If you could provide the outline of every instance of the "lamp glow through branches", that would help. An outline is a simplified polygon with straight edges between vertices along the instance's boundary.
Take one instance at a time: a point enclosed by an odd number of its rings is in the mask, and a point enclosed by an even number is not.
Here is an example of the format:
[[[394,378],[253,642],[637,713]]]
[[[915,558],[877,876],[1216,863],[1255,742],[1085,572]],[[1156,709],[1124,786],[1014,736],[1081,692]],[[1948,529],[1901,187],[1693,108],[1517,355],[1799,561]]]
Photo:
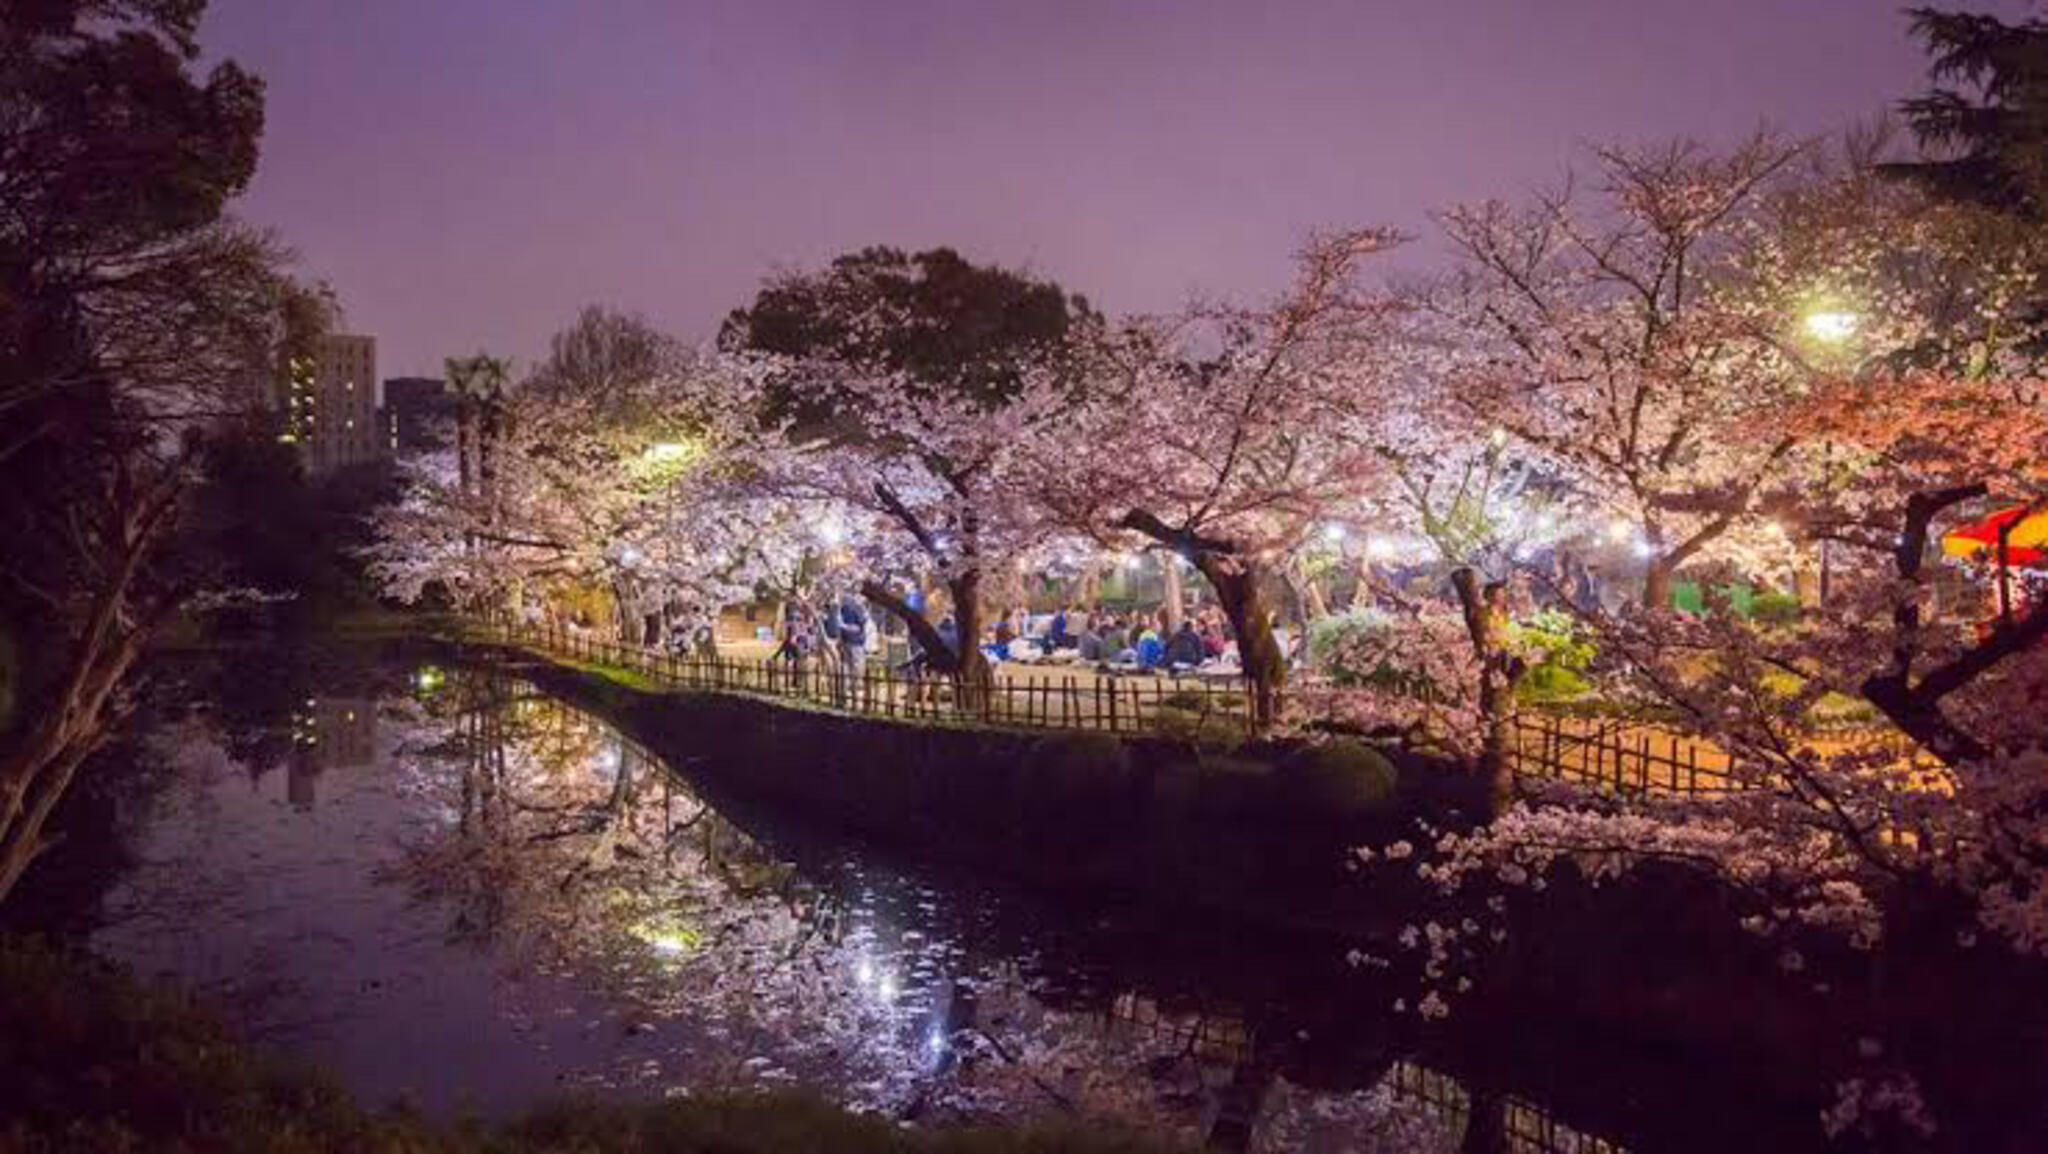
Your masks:
[[[1854,336],[1858,327],[1858,317],[1853,312],[1837,309],[1820,309],[1807,314],[1802,323],[1807,334],[1817,340],[1828,343],[1840,343]]]

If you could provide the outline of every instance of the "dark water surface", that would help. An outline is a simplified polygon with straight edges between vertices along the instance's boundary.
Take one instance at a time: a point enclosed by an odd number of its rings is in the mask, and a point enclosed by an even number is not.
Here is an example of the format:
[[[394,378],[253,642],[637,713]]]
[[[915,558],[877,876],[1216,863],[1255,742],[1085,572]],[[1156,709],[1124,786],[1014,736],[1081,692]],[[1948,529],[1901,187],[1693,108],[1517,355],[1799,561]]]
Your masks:
[[[98,821],[97,873],[75,860],[55,873],[94,896],[84,932],[97,951],[210,992],[265,1044],[330,1069],[368,1101],[405,1097],[434,1112],[506,1113],[562,1091],[679,1094],[709,1087],[796,1084],[906,1118],[1016,1116],[1070,1109],[1119,1115],[1196,1139],[1244,1137],[1255,1150],[1799,1150],[1821,1145],[1816,1105],[1745,1087],[1743,1071],[1699,1069],[1679,1055],[1628,1050],[1593,1037],[1495,1027],[1476,1036],[1394,1009],[1403,992],[1329,940],[1296,940],[1198,918],[1037,898],[907,862],[743,806],[714,807],[691,786],[690,765],[663,765],[602,722],[509,679],[339,649],[192,664],[124,753],[134,768]]]

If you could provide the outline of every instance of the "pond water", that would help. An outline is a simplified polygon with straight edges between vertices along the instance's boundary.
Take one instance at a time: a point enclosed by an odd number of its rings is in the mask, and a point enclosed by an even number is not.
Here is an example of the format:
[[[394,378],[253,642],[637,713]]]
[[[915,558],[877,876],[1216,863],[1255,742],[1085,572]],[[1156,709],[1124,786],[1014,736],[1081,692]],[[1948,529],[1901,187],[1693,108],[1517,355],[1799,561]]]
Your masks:
[[[906,1119],[982,1118],[1073,1110],[1118,1116],[1177,1134],[1264,1150],[1687,1150],[1819,1148],[1818,1109],[1745,1086],[1741,1071],[1699,1069],[1677,1056],[1510,1022],[1455,1029],[1394,1009],[1401,992],[1327,939],[1295,939],[1182,915],[1030,896],[916,864],[773,814],[704,797],[687,763],[667,766],[602,722],[512,679],[339,649],[196,665],[173,677],[85,808],[93,835],[51,869],[72,891],[73,928],[104,954],[207,991],[264,1044],[331,1070],[369,1102],[403,1097],[435,1113],[506,1113],[562,1092],[676,1094],[723,1086],[798,1085]]]

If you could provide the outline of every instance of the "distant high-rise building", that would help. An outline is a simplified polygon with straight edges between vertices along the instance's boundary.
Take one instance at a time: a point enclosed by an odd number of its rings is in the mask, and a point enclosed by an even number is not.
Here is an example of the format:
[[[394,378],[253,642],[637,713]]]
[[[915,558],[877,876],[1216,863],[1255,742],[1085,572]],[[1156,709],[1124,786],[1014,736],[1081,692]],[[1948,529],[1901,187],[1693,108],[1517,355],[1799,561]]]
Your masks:
[[[374,759],[377,737],[377,723],[374,704],[370,699],[339,698],[307,698],[304,709],[292,711],[293,750],[287,764],[287,799],[294,808],[310,811],[316,804],[319,778],[328,770],[350,768],[368,764]]]
[[[280,440],[298,445],[308,472],[316,475],[347,466],[371,462],[389,453],[378,427],[375,338],[361,335],[333,334],[323,338],[314,354],[289,360],[282,389],[283,417]]]
[[[382,417],[386,451],[399,457],[446,448],[450,438],[448,426],[453,418],[453,399],[444,380],[434,378],[402,377],[384,381]]]

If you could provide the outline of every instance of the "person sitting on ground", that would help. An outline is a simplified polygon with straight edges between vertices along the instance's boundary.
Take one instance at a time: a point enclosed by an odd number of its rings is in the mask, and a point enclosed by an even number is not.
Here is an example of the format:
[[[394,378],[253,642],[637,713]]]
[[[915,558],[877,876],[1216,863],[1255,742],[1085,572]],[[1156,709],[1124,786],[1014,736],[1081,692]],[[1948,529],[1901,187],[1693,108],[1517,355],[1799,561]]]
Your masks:
[[[1184,619],[1178,632],[1174,634],[1164,649],[1164,663],[1170,667],[1184,666],[1191,668],[1200,665],[1204,658],[1203,644],[1192,623]]]
[[[1091,664],[1098,663],[1104,660],[1104,639],[1091,628],[1085,628],[1078,637],[1076,645],[1078,658],[1083,662]]]
[[[1222,628],[1214,619],[1205,619],[1198,634],[1205,657],[1210,658],[1220,657],[1226,644]]]
[[[1125,661],[1125,655],[1130,649],[1129,635],[1121,620],[1111,617],[1102,634],[1102,661],[1114,663]]]
[[[1069,632],[1069,620],[1067,610],[1063,607],[1056,610],[1051,620],[1047,637],[1047,652],[1054,649],[1071,647],[1073,639]]]
[[[1011,617],[1006,616],[997,622],[994,634],[995,644],[1006,652],[1010,642],[1016,639],[1017,632],[1012,623]]]
[[[1140,635],[1134,646],[1137,662],[1142,668],[1151,669],[1158,667],[1164,659],[1165,647],[1157,632],[1148,625]]]

